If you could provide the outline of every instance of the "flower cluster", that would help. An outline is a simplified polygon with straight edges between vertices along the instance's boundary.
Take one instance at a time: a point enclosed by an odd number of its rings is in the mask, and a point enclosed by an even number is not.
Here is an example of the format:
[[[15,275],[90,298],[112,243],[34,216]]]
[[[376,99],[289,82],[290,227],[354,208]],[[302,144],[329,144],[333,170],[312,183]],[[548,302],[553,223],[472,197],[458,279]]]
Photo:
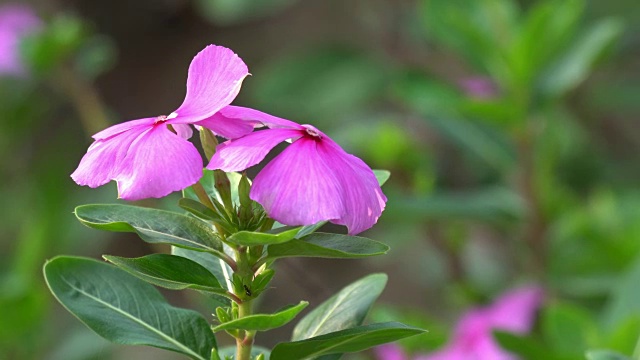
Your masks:
[[[40,18],[28,6],[19,4],[5,4],[0,7],[0,75],[24,75],[26,70],[20,54],[20,43],[24,37],[40,29],[42,25]]]
[[[197,182],[202,176],[203,161],[197,149],[188,140],[192,135],[192,124],[202,131],[210,131],[229,140],[219,146],[207,168],[228,171],[242,171],[261,162],[272,148],[287,139],[293,144],[267,165],[254,180],[250,195],[251,199],[261,204],[271,218],[287,225],[310,225],[323,221],[347,226],[350,234],[356,234],[374,225],[385,207],[386,199],[372,170],[360,159],[345,152],[340,146],[319,130],[310,125],[302,125],[252,109],[230,105],[239,92],[244,78],[249,74],[247,66],[234,52],[224,47],[209,45],[196,56],[189,67],[186,97],[181,106],[170,114],[130,121],[110,127],[94,135],[94,142],[71,177],[79,184],[94,187],[101,186],[113,180],[117,181],[119,197],[128,201],[154,197],[162,197],[190,186]],[[261,127],[266,129],[253,131]]]
[[[434,353],[416,356],[413,360],[514,360],[518,358],[499,347],[493,337],[493,330],[499,330],[519,334],[525,334],[529,332],[534,322],[536,310],[541,306],[543,299],[543,292],[541,288],[534,286],[530,286],[513,290],[504,294],[488,307],[472,309],[463,316],[456,327],[451,341],[442,349]],[[408,360],[408,358],[400,348],[394,345],[386,345],[375,349],[379,360]]]

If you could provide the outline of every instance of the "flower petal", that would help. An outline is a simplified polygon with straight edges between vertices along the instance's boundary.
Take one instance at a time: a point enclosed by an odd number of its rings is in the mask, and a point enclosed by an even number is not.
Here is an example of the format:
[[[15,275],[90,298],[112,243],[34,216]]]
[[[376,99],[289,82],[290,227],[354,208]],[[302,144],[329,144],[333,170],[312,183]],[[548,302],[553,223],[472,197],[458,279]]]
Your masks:
[[[301,138],[287,148],[267,165],[255,178],[250,194],[251,198],[262,205],[270,217],[286,225],[311,225],[321,221],[335,219],[341,217],[344,213],[342,186],[339,181],[333,174],[334,172],[321,157],[317,147],[318,142],[312,139]]]
[[[395,344],[386,344],[375,347],[373,350],[375,354],[377,359],[382,360],[406,360],[407,358],[404,352],[400,346]]]
[[[130,146],[126,158],[122,162],[119,172],[115,179],[118,183],[119,197],[128,200],[136,200],[153,197],[157,198],[165,196],[174,191],[182,190],[198,181],[202,175],[202,157],[192,144],[168,130],[165,125],[157,125],[140,135]]]
[[[337,219],[330,221],[334,223],[347,226],[350,236],[371,228],[377,221],[385,207],[387,199],[383,193],[371,168],[360,159],[346,152],[336,143],[324,135],[318,147],[320,156],[331,170],[333,175],[343,187],[345,211],[344,215]]]
[[[243,107],[228,105],[219,112],[226,118],[233,118],[254,123],[255,124],[263,124],[271,128],[291,128],[304,130],[304,127],[292,121],[277,117],[254,109]]]
[[[226,172],[237,171],[242,171],[262,161],[271,149],[280,143],[288,139],[296,139],[302,136],[300,130],[284,129],[269,129],[258,131],[237,139],[228,141],[218,146],[215,153],[207,167],[210,170],[220,169]]]
[[[122,123],[117,124],[107,128],[97,133],[92,136],[95,140],[102,140],[122,133],[131,129],[145,125],[144,128],[147,129],[156,121],[156,118],[145,118],[141,119],[133,120]]]
[[[145,126],[137,126],[129,129],[129,131],[119,133],[107,139],[96,140],[89,148],[87,152],[82,159],[78,167],[71,175],[72,179],[80,185],[85,185],[94,188],[105,184],[114,179],[119,172],[120,164],[122,160],[126,157],[128,149],[134,140],[149,128]]]
[[[197,54],[191,63],[188,71],[187,90],[185,99],[181,106],[175,111],[178,115],[175,119],[171,119],[168,123],[194,123],[210,117],[232,102],[240,90],[243,79],[249,74],[247,66],[232,50],[221,46],[209,45]]]
[[[222,112],[218,112],[211,117],[197,123],[195,125],[202,126],[211,130],[216,134],[229,139],[235,139],[251,133],[254,129],[254,124],[250,122],[234,118],[225,117]]]
[[[504,294],[494,302],[490,309],[491,316],[490,320],[493,327],[516,333],[525,333],[529,331],[533,325],[535,318],[536,311],[542,305],[544,294],[542,288],[535,286],[529,286],[509,291]]]
[[[175,131],[177,135],[186,140],[188,140],[193,135],[193,131],[190,125],[188,124],[172,124],[172,126]]]

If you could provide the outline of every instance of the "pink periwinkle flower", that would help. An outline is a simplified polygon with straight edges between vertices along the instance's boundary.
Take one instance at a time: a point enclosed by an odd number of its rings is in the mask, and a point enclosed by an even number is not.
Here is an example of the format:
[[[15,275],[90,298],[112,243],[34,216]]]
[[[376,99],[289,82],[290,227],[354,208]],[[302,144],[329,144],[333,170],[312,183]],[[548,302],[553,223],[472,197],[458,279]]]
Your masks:
[[[496,97],[498,94],[498,89],[496,85],[490,78],[481,76],[475,76],[462,79],[458,83],[460,87],[468,96],[479,99],[490,99]]]
[[[493,338],[492,330],[500,330],[518,334],[525,334],[529,332],[534,322],[537,309],[541,306],[543,299],[543,290],[536,286],[529,286],[507,292],[495,301],[492,305],[482,308],[473,309],[464,315],[458,324],[450,343],[441,350],[430,354],[415,356],[412,360],[515,360],[519,358],[511,354],[500,348]],[[394,344],[387,344],[374,349],[377,360],[405,360],[410,359],[400,347]]]
[[[372,170],[360,159],[346,152],[336,143],[325,134],[311,125],[302,125],[248,108],[229,106],[221,111],[221,116],[231,119],[240,119],[264,124],[267,128],[224,143],[220,145],[207,168],[228,171],[242,171],[262,161],[270,150],[287,139],[292,144],[263,168],[254,180],[250,194],[251,199],[261,204],[270,217],[286,225],[310,225],[323,221],[347,226],[349,234],[356,234],[374,226],[385,207],[386,199]]]
[[[20,49],[20,43],[24,37],[39,30],[43,24],[40,19],[30,7],[20,4],[5,4],[0,7],[0,75],[4,74],[9,75],[24,75],[26,71],[24,62],[21,58]]]
[[[112,180],[117,181],[119,197],[128,200],[136,200],[153,197],[163,197],[174,191],[183,189],[197,182],[202,176],[203,163],[202,158],[195,146],[187,140],[192,136],[191,124],[205,127],[226,138],[235,138],[253,131],[253,125],[249,122],[221,117],[217,113],[232,102],[239,92],[243,80],[248,74],[247,66],[232,50],[220,46],[210,45],[196,55],[189,67],[186,96],[181,106],[169,115],[130,121],[110,127],[94,135],[95,142],[91,145],[75,171],[71,176],[78,184],[93,187],[101,186]]]
[[[502,349],[493,338],[492,330],[506,331],[516,334],[527,334],[533,325],[537,309],[541,306],[543,299],[543,290],[536,286],[529,286],[510,291],[501,296],[491,305],[487,307],[474,309],[465,314],[456,327],[452,340],[440,351],[416,358],[416,360],[514,360],[518,357]]]

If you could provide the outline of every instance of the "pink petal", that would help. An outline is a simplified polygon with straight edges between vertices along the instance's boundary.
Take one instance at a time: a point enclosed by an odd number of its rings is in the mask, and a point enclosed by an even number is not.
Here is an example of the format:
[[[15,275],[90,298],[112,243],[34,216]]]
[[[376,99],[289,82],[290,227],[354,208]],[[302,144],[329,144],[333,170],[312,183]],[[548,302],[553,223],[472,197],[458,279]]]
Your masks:
[[[266,130],[258,131],[237,139],[228,141],[218,146],[215,153],[207,167],[209,170],[220,169],[226,172],[237,171],[242,171],[261,162],[271,149],[280,143],[288,139],[296,139],[303,135],[299,130],[285,129],[268,129]]]
[[[5,4],[0,7],[0,74],[20,76],[25,75],[27,70],[20,52],[20,43],[24,37],[39,30],[42,26],[42,22],[35,13],[33,9],[28,6],[20,4]]]
[[[320,156],[331,170],[332,174],[339,182],[343,189],[345,212],[340,218],[332,220],[333,223],[347,226],[350,235],[354,235],[372,227],[377,221],[385,207],[387,198],[383,193],[372,170],[360,159],[346,152],[337,144],[325,135],[319,143],[318,149]]]
[[[404,352],[400,346],[393,344],[383,344],[385,345],[378,346],[374,348],[374,353],[376,354],[376,358],[380,360],[408,360]]]
[[[220,112],[225,118],[233,118],[254,123],[255,125],[263,124],[271,128],[291,128],[304,130],[304,127],[292,121],[277,117],[271,115],[254,109],[230,105],[222,109]]]
[[[491,315],[491,322],[493,327],[516,333],[525,333],[529,331],[533,325],[537,309],[541,306],[544,296],[542,288],[535,286],[529,286],[509,291],[504,294],[494,302],[490,309]]]
[[[87,152],[82,159],[78,167],[71,175],[72,179],[80,185],[85,185],[94,188],[105,184],[114,179],[119,172],[120,164],[127,154],[128,149],[134,140],[149,128],[145,126],[138,126],[129,129],[130,131],[119,133],[107,139],[96,140],[89,148]]]
[[[165,196],[172,192],[181,190],[197,182],[202,175],[202,158],[198,151],[192,144],[168,130],[164,123],[151,128],[139,136],[130,146],[126,158],[122,162],[119,172],[115,179],[118,183],[119,197],[128,200],[136,200],[153,197],[158,198]]]
[[[186,140],[188,140],[193,135],[193,131],[190,124],[173,124],[170,126],[172,126],[178,136]]]
[[[312,139],[302,138],[292,144],[266,166],[256,177],[252,186],[250,197],[262,205],[270,217],[286,225],[310,225],[325,220],[336,219],[344,214],[343,194],[342,185],[334,175],[334,170],[330,168],[318,152],[318,142]],[[266,130],[270,132],[279,130]]]
[[[139,127],[143,125],[149,125],[143,128],[148,129],[156,120],[156,118],[142,118],[144,119],[133,120],[122,123],[117,124],[103,130],[93,135],[92,137],[97,140],[102,140],[117,135],[134,128]]]
[[[229,139],[234,139],[239,138],[252,132],[255,126],[250,122],[234,118],[225,117],[221,111],[206,119],[195,124],[212,130],[216,134]]]
[[[209,45],[195,56],[189,67],[187,85],[187,92],[184,102],[175,112],[179,115],[167,123],[194,123],[209,118],[233,101],[240,90],[244,78],[249,74],[247,66],[232,50],[221,46]]]

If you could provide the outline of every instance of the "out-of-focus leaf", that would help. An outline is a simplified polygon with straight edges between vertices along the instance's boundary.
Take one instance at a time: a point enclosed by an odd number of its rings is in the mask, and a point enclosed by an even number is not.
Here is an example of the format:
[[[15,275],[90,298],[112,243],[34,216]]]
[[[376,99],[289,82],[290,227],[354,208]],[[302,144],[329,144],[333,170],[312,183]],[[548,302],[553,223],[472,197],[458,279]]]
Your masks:
[[[271,15],[276,13],[295,3],[297,0],[263,0],[259,1],[245,0],[197,0],[196,3],[201,12],[199,13],[214,23],[222,25],[228,25],[246,22],[257,18]]]
[[[499,223],[508,223],[523,217],[525,212],[524,204],[521,198],[510,190],[503,188],[492,188],[465,193],[436,193],[431,195],[419,197],[396,197],[395,201],[390,203],[385,215],[397,221],[416,221],[428,219],[461,219],[476,220]]]
[[[621,23],[614,19],[606,19],[598,22],[588,29],[547,72],[542,79],[539,88],[541,93],[546,96],[553,97],[560,96],[575,87],[587,77],[595,64],[605,52],[608,48],[609,49],[622,33],[623,27]]]
[[[221,359],[225,359],[224,355],[231,359],[236,354],[237,346],[227,346],[219,349],[219,354]],[[266,348],[259,346],[254,345],[252,348],[251,355],[254,357],[264,353],[265,360],[270,360],[270,350]]]
[[[103,337],[115,343],[134,345],[148,345],[182,353],[193,359],[209,360],[212,347],[216,347],[216,341],[205,319],[199,314],[193,311],[170,306],[154,287],[113,266],[90,259],[73,257],[58,257],[46,262],[44,269],[45,278],[50,289],[61,304],[90,328]],[[144,298],[144,307],[139,303]]]
[[[563,354],[573,354],[580,355],[591,345],[597,342],[598,338],[598,330],[596,325],[588,312],[576,307],[565,304],[552,304],[544,309],[542,317],[542,327],[547,344],[558,353]]]
[[[601,350],[591,350],[587,351],[585,355],[587,360],[631,360],[631,358],[616,352],[609,350]]]
[[[369,310],[384,289],[388,277],[384,274],[372,274],[361,279],[347,286],[317,307],[303,318],[296,326],[293,332],[292,341],[302,340],[336,331],[354,327],[362,324]]]
[[[109,70],[115,65],[116,59],[116,45],[109,37],[103,36],[94,36],[89,39],[79,48],[75,58],[76,69],[88,79],[94,79],[98,76]]]
[[[519,355],[520,358],[524,360],[538,360],[542,359],[551,360],[570,360],[566,358],[558,356],[552,352],[541,343],[531,338],[502,331],[497,331],[493,331],[494,338],[503,349],[515,354]]]
[[[338,121],[350,112],[359,111],[384,93],[387,70],[383,65],[357,52],[332,48],[319,48],[310,52],[295,54],[272,63],[264,69],[260,69],[260,81],[253,85],[253,97],[260,107],[279,114],[296,114],[301,116],[300,121],[322,118],[324,122]]]
[[[604,327],[610,330],[621,324],[627,319],[637,316],[640,312],[640,302],[637,300],[640,299],[640,272],[640,257],[621,278],[610,294],[609,301],[602,314],[602,319]]]

